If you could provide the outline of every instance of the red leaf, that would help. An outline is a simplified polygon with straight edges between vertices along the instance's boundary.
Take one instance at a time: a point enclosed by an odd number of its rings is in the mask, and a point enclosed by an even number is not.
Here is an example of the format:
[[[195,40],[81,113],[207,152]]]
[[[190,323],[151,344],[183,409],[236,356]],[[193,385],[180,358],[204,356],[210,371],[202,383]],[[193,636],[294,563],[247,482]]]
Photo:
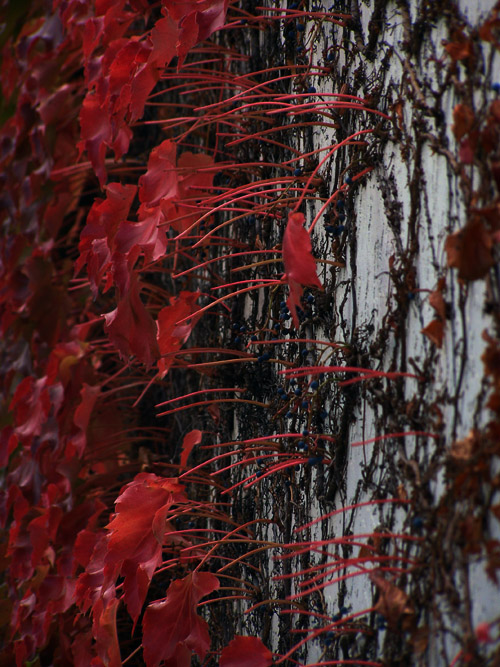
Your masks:
[[[180,465],[181,469],[186,468],[187,460],[194,446],[198,445],[202,439],[202,431],[195,429],[186,434],[183,440],[181,455],[180,460]]]
[[[461,163],[465,165],[469,165],[473,163],[474,159],[475,149],[475,140],[473,140],[473,137],[468,137],[460,142],[459,151],[459,159]]]
[[[178,183],[178,195],[172,199],[165,199],[162,204],[162,209],[166,218],[172,221],[172,227],[180,233],[184,231],[195,222],[205,211],[196,209],[195,202],[203,196],[203,190],[209,190],[213,183],[213,171],[208,171],[214,163],[211,156],[201,153],[195,154],[186,150],[179,158],[177,163]]]
[[[137,279],[132,280],[129,291],[120,299],[117,309],[104,315],[105,321],[105,330],[111,340],[122,356],[129,357],[134,354],[137,359],[148,366],[159,357],[159,350],[156,338],[157,328],[154,321],[142,302],[139,295],[140,288]]]
[[[189,337],[200,316],[195,317],[190,321],[177,325],[176,323],[193,313],[196,309],[196,302],[200,294],[199,292],[182,291],[178,297],[171,297],[169,306],[165,306],[158,314],[158,331],[157,338],[161,357],[158,362],[158,368],[161,379],[165,376],[175,359],[175,357],[171,354],[179,350]]]
[[[54,541],[57,530],[63,514],[62,509],[57,506],[51,506],[45,510],[43,514],[30,521],[28,525],[28,529],[30,536],[30,540],[33,547],[31,558],[32,565],[36,567],[40,562],[50,541]]]
[[[144,216],[140,222],[136,223],[125,221],[121,224],[115,238],[115,243],[116,251],[123,255],[127,255],[134,247],[138,246],[145,254],[145,258],[147,263],[158,260],[165,252],[167,244],[165,226],[159,227],[164,221],[164,216],[159,208],[149,209],[142,207],[141,212]]]
[[[89,92],[83,101],[80,114],[81,136],[81,140],[78,145],[80,152],[86,150],[95,172],[99,180],[101,187],[105,184],[107,176],[105,167],[106,143],[110,141],[112,131],[110,121],[107,114],[102,112],[100,99],[94,93]]]
[[[179,29],[177,25],[170,17],[166,17],[157,21],[151,32],[151,41],[153,46],[150,58],[150,62],[161,68],[169,64],[172,59],[176,54],[176,44],[178,40],[179,33]]]
[[[205,3],[197,3],[197,8],[204,8],[196,12],[196,18],[199,28],[198,41],[206,40],[214,32],[219,29],[224,25],[225,17],[228,5],[228,0],[205,0]]]
[[[223,650],[220,658],[219,667],[267,667],[272,664],[272,654],[262,642],[259,638],[255,637],[236,636]]]
[[[120,227],[126,220],[137,189],[135,185],[122,185],[118,183],[110,183],[106,188],[106,199],[96,199],[88,215],[86,224],[81,234],[79,245],[80,255],[76,263],[75,274],[77,274],[86,263],[93,294],[96,298],[99,285],[111,265],[111,255],[115,249],[115,238]]]
[[[148,162],[148,168],[146,173],[139,178],[139,198],[142,203],[146,203],[151,208],[159,204],[161,199],[166,198],[173,198],[177,196],[178,192],[178,179],[176,171],[176,144],[169,140],[165,140],[158,146],[152,150]]]
[[[216,30],[223,26],[228,4],[228,0],[186,0],[175,2],[164,0],[163,4],[169,15],[179,27],[180,31],[176,44],[176,48],[179,62],[177,67],[181,67],[188,51],[197,43],[206,39]]]
[[[77,146],[80,152],[86,150],[102,188],[105,184],[107,176],[105,165],[105,158],[107,147],[113,148],[115,155],[118,160],[127,150],[133,133],[127,125],[121,125],[117,131],[113,132],[109,116],[103,109],[103,101],[91,90],[83,101],[80,114],[81,140]]]
[[[23,379],[17,387],[10,405],[9,409],[15,413],[15,430],[16,434],[22,437],[31,437],[40,435],[44,422],[47,420],[51,405],[49,393],[46,387],[46,377],[40,378],[36,380],[31,375]]]
[[[107,526],[110,532],[106,558],[106,563],[113,566],[118,565],[120,569],[120,574],[125,577],[124,586],[124,597],[130,614],[135,623],[140,613],[154,572],[162,558],[162,546],[165,532],[168,527],[166,516],[172,504],[187,501],[182,485],[171,479],[158,477],[154,474],[140,473],[133,481],[126,485],[116,502],[114,519]]]
[[[134,480],[126,485],[116,501],[114,519],[106,526],[110,530],[109,549],[110,561],[122,561],[126,559],[135,559],[144,550],[144,544],[148,541],[161,544],[165,528],[164,521],[166,513],[171,505],[176,502],[186,502],[184,487],[172,479],[159,477],[152,473],[139,473]]]
[[[208,572],[196,572],[188,574],[184,579],[173,581],[168,588],[166,598],[161,601],[157,601],[149,605],[145,612],[143,622],[143,637],[144,659],[147,667],[157,667],[163,660],[167,661],[186,656],[186,648],[194,652],[203,660],[210,646],[210,639],[206,621],[197,615],[196,611],[199,600],[219,587],[219,581],[216,576]],[[180,664],[173,662],[169,664]]]
[[[91,386],[84,383],[81,392],[81,402],[76,409],[73,418],[74,424],[79,428],[79,432],[72,438],[71,443],[80,458],[83,454],[87,443],[87,428],[95,405],[100,392],[100,386]],[[71,451],[67,449],[67,457]]]
[[[96,651],[106,667],[121,667],[122,663],[117,631],[116,620],[116,615],[119,599],[114,599],[107,604],[101,597],[96,602],[93,609],[93,634],[96,641]]]
[[[290,292],[287,304],[291,312],[295,326],[298,327],[299,321],[296,308],[300,305],[300,300],[303,291],[302,286],[313,286],[324,289],[316,273],[316,262],[311,253],[312,248],[309,234],[303,226],[305,219],[303,213],[292,213],[289,217],[283,240],[283,260],[285,268],[284,277],[289,284]]]
[[[112,116],[124,118],[129,111],[131,123],[142,117],[147,97],[158,80],[158,69],[148,62],[152,48],[133,39],[125,43],[112,59],[109,67],[108,86],[106,101],[110,109]]]

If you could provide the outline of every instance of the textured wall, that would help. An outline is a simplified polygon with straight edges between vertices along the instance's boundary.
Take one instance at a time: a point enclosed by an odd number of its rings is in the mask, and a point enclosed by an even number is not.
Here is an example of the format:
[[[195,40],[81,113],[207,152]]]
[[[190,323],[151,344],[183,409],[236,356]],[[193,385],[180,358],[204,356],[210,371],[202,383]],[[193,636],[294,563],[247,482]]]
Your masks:
[[[320,169],[317,193],[304,208],[308,227],[325,201],[339,191],[320,216],[312,236],[315,257],[344,265],[317,263],[325,293],[315,292],[298,332],[292,329],[285,336],[346,344],[337,351],[315,342],[269,346],[273,356],[300,365],[329,363],[412,374],[416,377],[373,378],[341,387],[335,379],[357,378],[358,374],[326,374],[315,392],[309,387],[309,407],[275,398],[278,385],[293,399],[293,388],[276,375],[279,364],[262,363],[237,375],[256,400],[272,401],[274,416],[266,421],[258,410],[242,409],[235,414],[235,436],[244,439],[259,434],[308,431],[309,456],[324,452],[323,463],[298,466],[284,476],[271,476],[237,496],[244,515],[272,516],[277,522],[262,535],[276,543],[364,535],[354,542],[320,547],[291,560],[256,559],[265,580],[255,578],[267,603],[245,617],[246,629],[260,632],[282,653],[307,634],[298,630],[309,626],[309,640],[297,655],[304,664],[333,664],[327,660],[381,660],[394,665],[450,665],[457,655],[467,664],[494,664],[495,645],[476,641],[488,622],[492,639],[497,636],[500,605],[495,571],[499,564],[498,473],[497,415],[486,406],[497,381],[493,362],[486,369],[481,356],[498,348],[483,332],[495,337],[498,326],[498,271],[493,261],[498,223],[496,169],[498,143],[494,84],[500,76],[500,57],[487,36],[494,3],[353,1],[334,3],[330,9],[352,15],[345,27],[311,17],[294,37],[289,20],[265,28],[254,41],[274,65],[285,52],[288,65],[310,63],[320,68],[279,87],[279,92],[310,92],[310,126],[294,131],[292,144],[302,152],[333,146],[359,130],[374,130],[338,149]],[[233,319],[253,331],[264,331],[268,312],[279,318],[276,299],[262,295],[233,308]],[[327,563],[330,574],[318,568],[320,589],[295,600],[308,615],[283,613],[285,597],[298,591],[299,575],[273,582],[272,577]],[[325,92],[359,96],[391,120],[363,110],[325,109]],[[283,160],[283,152],[263,138],[258,159]],[[267,248],[281,238],[258,219],[258,235]],[[294,528],[335,510],[339,513],[294,536]],[[404,501],[375,504],[342,511],[348,505],[391,499]],[[300,161],[306,176],[318,162]],[[300,452],[296,437],[285,446]],[[334,625],[340,614],[349,617],[344,625]],[[392,438],[390,434],[420,433]],[[274,548],[272,556],[288,552]]]

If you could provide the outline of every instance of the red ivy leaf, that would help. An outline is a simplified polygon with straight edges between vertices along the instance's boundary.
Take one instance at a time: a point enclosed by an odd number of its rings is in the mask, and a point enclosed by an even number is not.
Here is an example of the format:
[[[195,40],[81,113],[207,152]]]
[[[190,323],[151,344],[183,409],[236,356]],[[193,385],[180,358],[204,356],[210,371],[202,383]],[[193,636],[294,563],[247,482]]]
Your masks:
[[[46,376],[35,380],[32,376],[28,376],[21,381],[17,387],[9,407],[9,410],[15,414],[15,418],[16,434],[22,437],[31,437],[40,435],[43,424],[46,420],[50,411],[51,406],[50,397],[46,387]]]
[[[158,477],[149,473],[139,473],[134,480],[125,486],[116,502],[114,519],[107,526],[110,534],[107,550],[106,561],[108,565],[119,565],[121,575],[125,577],[124,587],[125,601],[132,618],[136,621],[140,613],[153,573],[162,557],[162,548],[164,534],[167,527],[166,516],[172,504],[187,501],[183,486],[171,479]]]
[[[305,219],[303,213],[292,213],[289,217],[283,240],[283,260],[285,268],[284,277],[289,284],[290,292],[287,304],[291,312],[295,326],[298,327],[299,321],[296,308],[300,305],[300,299],[303,292],[302,285],[313,286],[324,289],[316,273],[316,262],[311,253],[312,248],[309,234],[303,226]]]
[[[111,560],[120,560],[138,558],[146,541],[152,541],[161,544],[163,537],[165,516],[170,506],[174,503],[185,502],[187,499],[184,493],[184,487],[172,479],[159,477],[152,473],[139,473],[134,480],[126,485],[116,501],[114,519],[106,526],[111,531],[109,542],[109,553]]]
[[[158,314],[158,344],[161,356],[158,362],[158,368],[161,379],[165,376],[174,361],[173,353],[180,349],[183,344],[187,341],[200,316],[195,317],[190,321],[177,325],[176,323],[188,316],[196,310],[196,302],[200,294],[199,292],[182,291],[178,297],[171,297],[169,306],[165,306]]]
[[[92,413],[98,397],[100,393],[100,386],[91,386],[84,383],[81,392],[81,402],[76,409],[73,418],[74,424],[78,427],[79,431],[71,440],[71,446],[74,447],[79,457],[83,455],[87,442],[87,430]],[[66,451],[68,458],[72,449],[68,447]]]
[[[262,642],[259,638],[255,637],[236,636],[222,651],[219,664],[220,667],[267,667],[272,664],[272,654]]]
[[[148,168],[146,173],[139,178],[139,198],[141,202],[146,204],[151,208],[158,205],[162,199],[176,197],[178,192],[178,179],[176,171],[176,144],[169,140],[165,140],[158,146],[151,151],[148,163]]]
[[[81,136],[81,140],[78,145],[80,153],[86,150],[95,172],[99,180],[101,187],[105,184],[107,176],[105,166],[106,145],[111,139],[112,130],[110,121],[106,113],[102,112],[100,99],[94,93],[89,92],[83,101],[80,114]]]
[[[202,439],[202,431],[195,429],[186,434],[183,440],[182,449],[180,460],[180,465],[181,469],[186,468],[187,460],[194,446],[198,445]]]
[[[116,598],[107,603],[100,597],[96,602],[93,608],[93,635],[96,641],[96,651],[106,667],[121,667],[122,663],[117,631],[116,620],[116,613],[119,602]]]
[[[223,26],[229,0],[186,0],[179,2],[172,2],[168,0],[162,0],[169,15],[179,27],[179,33],[176,46],[179,62],[177,67],[181,67],[188,51],[197,43],[206,39],[215,31]]]
[[[159,350],[156,338],[157,328],[154,321],[142,302],[139,295],[140,288],[137,279],[132,279],[129,290],[119,302],[117,308],[113,311],[104,315],[105,321],[105,330],[111,341],[123,356],[127,357],[134,355],[142,362],[148,366],[159,357]]]
[[[189,228],[205,211],[197,211],[195,207],[195,201],[201,198],[204,190],[211,189],[213,182],[213,171],[208,170],[214,163],[211,156],[201,153],[196,154],[188,151],[181,154],[177,162],[178,184],[178,193],[175,199],[165,200],[162,209],[166,218],[172,221],[172,227],[180,233]]]
[[[144,659],[147,667],[157,667],[161,661],[173,661],[166,664],[179,665],[178,657],[185,658],[187,653],[186,648],[195,653],[203,660],[210,646],[210,639],[206,621],[197,615],[196,611],[199,600],[219,587],[219,581],[216,576],[208,572],[192,572],[183,579],[173,581],[168,588],[166,598],[149,605],[145,612],[143,622],[143,637]],[[181,665],[186,664],[182,660]]]
[[[115,241],[116,251],[122,255],[128,255],[132,249],[137,246],[144,252],[146,264],[159,259],[165,252],[167,244],[165,227],[160,226],[164,221],[163,214],[159,208],[148,209],[143,207],[141,211],[143,219],[136,223],[125,221],[121,224],[116,236]]]
[[[161,68],[168,64],[176,54],[176,45],[179,34],[179,29],[176,23],[170,17],[166,17],[157,21],[151,32],[151,41],[153,46],[150,58],[150,62]]]
[[[135,185],[122,185],[118,183],[110,183],[106,188],[106,199],[96,199],[88,215],[86,224],[81,234],[79,245],[80,255],[76,263],[75,273],[77,274],[86,263],[93,294],[96,298],[100,282],[110,267],[111,263],[111,255],[115,248],[115,238],[120,227],[124,222],[128,214],[137,189]]]
[[[105,184],[107,177],[105,166],[105,158],[107,147],[113,148],[115,155],[115,159],[119,159],[127,151],[132,135],[131,129],[124,123],[114,134],[108,114],[103,111],[102,102],[94,92],[90,90],[83,101],[80,114],[81,140],[77,146],[80,153],[86,150],[102,188]]]

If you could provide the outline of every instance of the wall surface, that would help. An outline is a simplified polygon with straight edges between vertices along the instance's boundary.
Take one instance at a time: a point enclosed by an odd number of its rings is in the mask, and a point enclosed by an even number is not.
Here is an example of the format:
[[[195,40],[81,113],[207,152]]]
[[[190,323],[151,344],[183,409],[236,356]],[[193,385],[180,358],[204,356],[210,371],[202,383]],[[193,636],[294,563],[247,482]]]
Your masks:
[[[499,651],[480,634],[488,627],[491,640],[499,636],[500,592],[495,571],[498,566],[498,448],[489,401],[497,379],[488,359],[495,346],[487,336],[498,330],[499,282],[492,248],[498,223],[496,184],[491,176],[499,144],[489,149],[484,128],[492,127],[500,58],[493,44],[485,40],[487,18],[496,15],[493,2],[402,2],[353,0],[321,8],[352,15],[345,27],[310,17],[302,31],[291,37],[287,20],[276,30],[261,31],[259,47],[273,60],[285,52],[289,61],[311,65],[304,80],[291,79],[288,93],[304,92],[297,104],[309,101],[309,126],[296,131],[293,146],[305,154],[320,149],[316,162],[299,161],[306,176],[337,143],[351,136],[350,144],[339,147],[317,171],[321,179],[317,194],[303,208],[307,228],[314,221],[313,246],[325,292],[314,291],[298,332],[291,329],[284,338],[309,339],[297,344],[274,344],[272,356],[299,365],[350,366],[397,374],[356,381],[360,373],[327,373],[319,378],[319,390],[306,390],[309,407],[293,401],[294,387],[263,363],[246,385],[257,400],[273,401],[276,412],[268,433],[299,433],[286,446],[300,452],[299,434],[306,428],[307,457],[323,452],[323,462],[289,468],[285,480],[270,476],[240,495],[243,509],[247,502],[255,513],[276,520],[261,536],[279,544],[330,540],[292,559],[280,559],[288,550],[275,548],[267,561],[259,561],[269,585],[261,594],[268,603],[249,615],[242,630],[263,632],[276,650],[285,653],[291,637],[309,639],[295,655],[303,664],[338,664],[328,660],[379,661],[393,665],[499,664]],[[237,320],[251,331],[264,330],[264,315],[278,308],[268,296],[258,302],[249,297]],[[334,92],[361,97],[369,107],[387,114],[388,119],[364,110],[329,107]],[[242,409],[235,414],[234,439],[254,438],[256,413]],[[262,160],[284,158],[263,136]],[[281,239],[261,229],[260,237],[270,247]],[[299,606],[294,613],[282,613],[289,595]],[[287,392],[286,406],[275,398],[279,385]],[[294,536],[292,531],[316,518],[321,520]],[[307,579],[306,594],[292,598]],[[316,341],[341,343],[337,349]]]

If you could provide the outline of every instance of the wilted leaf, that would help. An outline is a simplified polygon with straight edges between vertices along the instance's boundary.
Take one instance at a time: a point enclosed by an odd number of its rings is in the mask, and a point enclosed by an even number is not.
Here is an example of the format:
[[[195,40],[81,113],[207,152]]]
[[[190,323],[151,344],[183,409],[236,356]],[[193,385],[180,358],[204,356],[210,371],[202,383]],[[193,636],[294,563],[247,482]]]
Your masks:
[[[478,446],[479,433],[475,430],[470,430],[467,436],[459,440],[455,440],[451,445],[450,454],[454,461],[461,464],[467,464],[471,459]]]
[[[197,654],[203,662],[210,645],[210,638],[206,621],[197,615],[196,611],[199,600],[219,587],[219,581],[216,576],[208,572],[192,572],[183,579],[173,581],[168,588],[166,598],[151,604],[146,609],[143,620],[143,639],[144,659],[147,667],[156,667],[163,661],[172,661],[166,663],[171,665],[188,664],[184,662],[174,661],[179,657],[185,658],[187,653],[186,649]]]
[[[237,635],[222,651],[219,663],[219,667],[267,667],[272,664],[273,656],[271,652],[262,642],[258,637],[248,636],[239,636]]]
[[[475,117],[473,110],[466,104],[457,104],[453,110],[453,123],[452,130],[457,141],[460,142],[463,137],[470,132],[474,125]]]
[[[457,268],[459,277],[464,280],[476,280],[484,277],[493,264],[492,247],[492,239],[482,221],[476,217],[462,229],[448,236],[445,242],[445,248],[448,266]]]
[[[433,319],[427,326],[420,331],[429,338],[438,348],[442,347],[444,332],[444,322],[440,319]]]
[[[414,613],[407,594],[376,572],[371,572],[370,577],[371,581],[376,585],[379,590],[379,598],[374,609],[385,617],[390,628],[396,628],[404,616],[413,615]]]
[[[452,41],[445,43],[444,47],[447,52],[454,61],[467,59],[473,55],[473,44],[471,39],[461,30],[455,30],[454,32]]]
[[[429,303],[443,321],[446,319],[446,305],[443,296],[442,292],[445,287],[445,283],[442,278],[439,282],[437,289],[432,292],[429,297]]]

